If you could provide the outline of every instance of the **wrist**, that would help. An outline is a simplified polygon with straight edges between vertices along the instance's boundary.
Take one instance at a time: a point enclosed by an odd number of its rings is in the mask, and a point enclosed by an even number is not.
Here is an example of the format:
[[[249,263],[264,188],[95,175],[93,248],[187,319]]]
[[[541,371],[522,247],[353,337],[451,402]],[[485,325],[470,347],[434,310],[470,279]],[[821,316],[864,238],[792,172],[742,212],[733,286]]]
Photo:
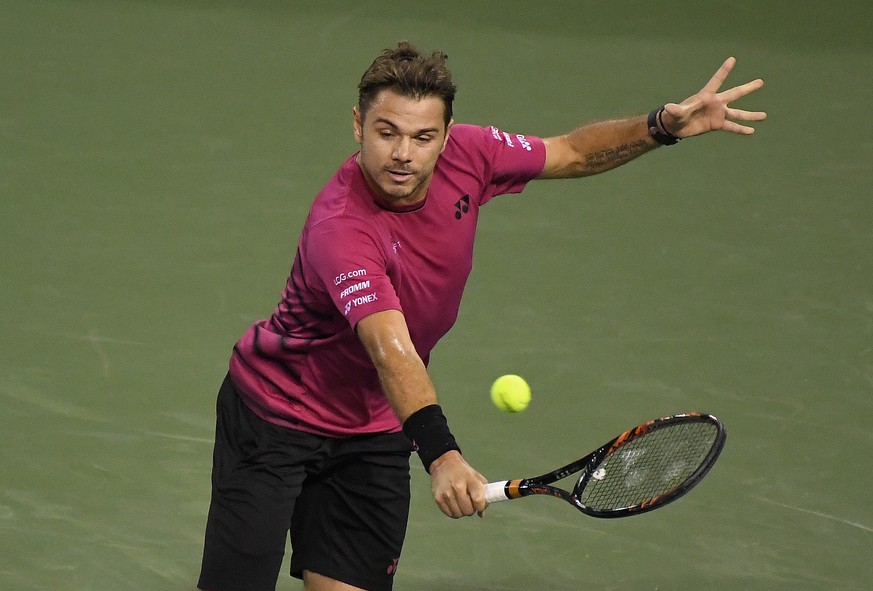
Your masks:
[[[441,466],[455,462],[464,462],[463,458],[459,450],[448,450],[437,458],[433,460],[429,468],[429,473],[433,474],[434,472],[439,470]]]
[[[403,424],[403,433],[412,443],[426,471],[430,473],[431,465],[439,458],[450,451],[456,451],[460,453],[460,449],[448,426],[447,421],[440,406],[435,403],[424,407],[415,412],[406,419]]]
[[[662,106],[650,112],[647,119],[647,124],[649,135],[657,142],[662,145],[674,145],[681,139],[666,128],[663,121],[663,114],[665,111],[665,106]]]

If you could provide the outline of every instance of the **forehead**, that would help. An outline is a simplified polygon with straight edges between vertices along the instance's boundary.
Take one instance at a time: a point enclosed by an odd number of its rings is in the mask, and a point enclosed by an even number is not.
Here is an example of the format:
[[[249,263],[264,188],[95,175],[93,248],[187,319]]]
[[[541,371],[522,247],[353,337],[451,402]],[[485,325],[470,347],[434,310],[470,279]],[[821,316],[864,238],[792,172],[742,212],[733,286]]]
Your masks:
[[[383,89],[376,97],[371,104],[365,115],[365,121],[370,124],[386,123],[401,129],[413,131],[423,129],[435,129],[442,130],[445,126],[444,122],[445,106],[442,99],[432,95],[416,98],[401,95],[389,89]]]

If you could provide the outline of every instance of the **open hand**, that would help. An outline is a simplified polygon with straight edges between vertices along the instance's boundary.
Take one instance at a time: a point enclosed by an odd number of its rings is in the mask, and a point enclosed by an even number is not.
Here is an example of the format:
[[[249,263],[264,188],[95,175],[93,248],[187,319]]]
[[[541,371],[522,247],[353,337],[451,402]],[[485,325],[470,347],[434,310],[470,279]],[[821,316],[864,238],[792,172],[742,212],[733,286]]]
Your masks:
[[[763,87],[764,81],[759,79],[719,92],[719,90],[736,63],[736,58],[730,57],[722,65],[710,80],[699,92],[679,103],[666,103],[663,118],[663,123],[667,130],[678,137],[685,138],[717,130],[746,135],[754,133],[754,128],[738,122],[760,121],[766,118],[766,113],[761,111],[749,111],[731,107],[730,103]]]

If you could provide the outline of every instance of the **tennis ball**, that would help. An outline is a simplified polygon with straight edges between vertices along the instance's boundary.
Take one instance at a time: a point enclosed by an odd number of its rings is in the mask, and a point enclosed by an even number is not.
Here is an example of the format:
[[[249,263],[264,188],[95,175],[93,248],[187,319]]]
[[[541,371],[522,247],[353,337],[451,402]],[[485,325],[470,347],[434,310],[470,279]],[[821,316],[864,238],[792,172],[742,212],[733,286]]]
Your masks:
[[[526,409],[530,402],[531,398],[531,391],[527,382],[521,376],[509,374],[498,378],[493,382],[490,393],[492,402],[501,410],[507,412],[520,412]]]

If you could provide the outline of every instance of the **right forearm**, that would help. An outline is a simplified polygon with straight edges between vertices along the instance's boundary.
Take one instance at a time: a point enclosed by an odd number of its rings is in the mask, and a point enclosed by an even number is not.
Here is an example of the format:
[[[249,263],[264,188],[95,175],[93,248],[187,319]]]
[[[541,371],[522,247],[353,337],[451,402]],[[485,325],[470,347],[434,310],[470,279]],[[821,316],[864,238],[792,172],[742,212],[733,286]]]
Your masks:
[[[402,422],[419,409],[437,402],[435,389],[424,364],[412,343],[404,317],[399,311],[389,310],[366,317],[359,322],[357,328],[358,335],[377,371],[383,391],[396,414]]]
[[[391,310],[371,315],[359,321],[357,328],[359,336],[378,373],[383,391],[403,426],[403,432],[415,446],[426,470],[430,471],[431,464],[450,451],[460,451],[437,400],[435,389],[424,364],[412,343],[404,317],[399,311]]]
[[[400,355],[392,356],[377,365],[385,394],[403,425],[403,432],[415,447],[426,471],[430,473],[433,465],[448,452],[460,452],[460,448],[450,430],[446,418],[437,402],[435,390],[424,365],[417,355]]]
[[[438,404],[435,389],[424,364],[415,352],[397,350],[388,352],[382,357],[374,362],[379,376],[383,391],[397,416],[402,423],[412,414],[424,407],[433,404]]]

